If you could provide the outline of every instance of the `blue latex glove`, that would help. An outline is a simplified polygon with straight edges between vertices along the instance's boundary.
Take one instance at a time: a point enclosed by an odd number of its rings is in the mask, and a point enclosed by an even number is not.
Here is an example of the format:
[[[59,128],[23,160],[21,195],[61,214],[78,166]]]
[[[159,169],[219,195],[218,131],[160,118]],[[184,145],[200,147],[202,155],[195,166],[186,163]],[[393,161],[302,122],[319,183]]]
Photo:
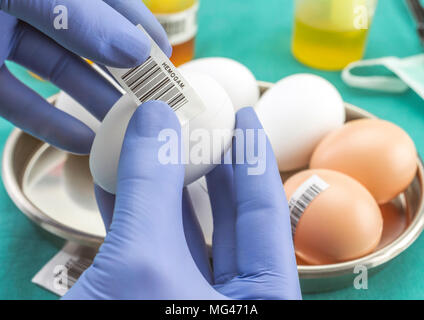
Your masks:
[[[161,164],[158,160],[158,152],[163,143],[156,138],[162,129],[172,129],[179,133],[180,127],[177,117],[165,103],[151,101],[137,109],[128,126],[120,158],[116,199],[99,189],[96,190],[99,205],[108,230],[105,240],[94,261],[64,298],[71,299],[297,299],[301,296],[292,239],[288,207],[276,162],[270,145],[267,140],[266,155],[266,170],[264,175],[247,175],[248,164],[220,165],[207,176],[208,186],[213,207],[214,223],[213,252],[214,274],[208,275],[201,269],[207,263],[207,257],[194,256],[188,245],[189,241],[201,241],[201,237],[189,238],[184,233],[187,199],[183,188],[184,166],[180,164]],[[237,113],[236,126],[245,132],[249,129],[260,129],[261,125],[252,108],[244,108]]]
[[[9,72],[3,61],[10,60],[24,66],[67,92],[97,118],[101,121],[107,112],[120,97],[120,93],[78,56],[83,56],[100,64],[118,67],[132,67],[143,62],[148,57],[150,50],[150,42],[143,32],[136,28],[134,24],[142,24],[169,57],[172,50],[163,29],[141,0],[0,0],[0,115],[27,132],[49,143],[74,153],[84,154],[89,152],[95,134],[80,121],[53,107],[36,93],[24,85]],[[62,5],[68,9],[68,30],[55,29],[54,20],[57,16],[54,12],[54,7]]]
[[[51,81],[67,92],[90,111],[100,121],[121,95],[118,91],[81,60],[80,55],[98,63],[118,67],[132,67],[143,62],[150,52],[150,40],[133,25],[141,24],[166,54],[170,57],[172,50],[163,28],[140,0],[0,0],[0,114],[19,127],[31,134],[56,146],[75,153],[88,153],[95,134],[81,122],[58,109],[52,107],[40,96],[11,75],[4,63],[5,59],[19,63],[46,79]],[[201,239],[202,235],[197,221],[189,202],[185,200],[184,204],[185,232],[188,239]],[[192,254],[206,278],[210,272],[206,259],[206,249],[201,241],[190,241]],[[54,25],[54,6],[63,5],[68,9],[68,30],[55,30]]]

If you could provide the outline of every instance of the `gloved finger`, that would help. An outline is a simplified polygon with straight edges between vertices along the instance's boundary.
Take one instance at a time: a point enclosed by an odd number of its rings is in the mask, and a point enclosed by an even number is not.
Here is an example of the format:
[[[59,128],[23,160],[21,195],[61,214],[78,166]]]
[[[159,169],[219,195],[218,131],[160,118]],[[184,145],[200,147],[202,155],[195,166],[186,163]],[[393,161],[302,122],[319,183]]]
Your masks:
[[[177,116],[167,104],[159,101],[146,102],[136,110],[128,125],[121,152],[118,170],[118,177],[115,209],[109,234],[106,238],[106,243],[113,247],[113,243],[117,243],[129,254],[134,254],[135,246],[141,245],[135,264],[146,268],[154,268],[161,284],[165,280],[161,277],[185,284],[190,283],[190,292],[207,292],[211,294],[216,294],[204,277],[195,263],[188,247],[184,230],[182,214],[182,205],[184,174],[184,167],[181,161],[174,162],[163,155],[170,147],[158,138],[163,134],[172,136],[174,140],[170,143],[180,150],[181,138],[181,128]],[[176,293],[168,292],[169,296],[183,296],[180,287]]]
[[[210,265],[206,246],[201,228],[193,209],[190,198],[187,191],[184,189],[182,207],[183,217],[183,222],[185,237],[191,254],[198,268],[206,280],[210,283],[212,283],[212,278]],[[107,233],[109,230],[112,220],[115,203],[115,195],[109,193],[105,191],[97,185],[95,185],[95,191],[96,199],[105,227]]]
[[[249,107],[239,110],[236,116],[236,126],[243,134],[244,140],[243,153],[236,149],[240,144],[236,143],[233,152],[233,157],[244,155],[243,164],[234,164],[234,176],[237,206],[238,211],[236,232],[237,254],[238,267],[240,276],[250,276],[255,275],[259,272],[268,272],[272,274],[282,275],[287,281],[288,286],[291,282],[294,288],[298,287],[297,270],[291,233],[289,210],[275,158],[271,146],[253,109]],[[256,162],[253,156],[252,150],[256,150]],[[258,166],[264,168],[264,171],[257,171]]]
[[[30,134],[57,147],[76,154],[85,154],[89,153],[94,137],[94,132],[87,126],[78,120],[51,105],[44,99],[32,90],[27,87],[14,77],[8,70],[4,64],[0,69],[0,110],[0,116],[5,118],[18,127]]]
[[[236,250],[235,227],[236,215],[235,201],[233,183],[233,169],[231,164],[222,164],[218,166],[206,176],[207,183],[210,199],[213,215],[213,241],[212,245],[214,278],[215,284],[222,284],[237,275]]]
[[[108,233],[112,220],[115,203],[115,195],[107,192],[97,185],[95,183],[94,188],[94,190],[97,204],[102,217],[103,222],[105,227],[106,233]]]
[[[26,67],[45,79],[50,81],[65,91],[88,110],[92,114],[98,119],[102,120],[108,111],[120,97],[121,93],[111,84],[79,57],[60,46],[51,39],[37,30],[26,24],[21,24],[18,41],[10,55],[9,59],[18,63]]]
[[[120,225],[120,230],[125,233],[122,237],[131,236],[131,232],[127,229],[136,230],[138,238],[150,235],[163,234],[163,240],[167,237],[166,230],[172,229],[182,232],[181,203],[184,175],[184,166],[180,163],[166,163],[160,160],[160,151],[164,144],[158,138],[162,130],[172,131],[180,142],[181,131],[179,122],[175,114],[167,104],[159,101],[146,102],[136,110],[129,123],[122,148],[119,162],[117,188],[114,217],[112,223],[112,229],[115,222],[118,218]],[[137,212],[136,216],[133,212]]]
[[[96,62],[110,66],[125,68],[133,67],[140,64],[146,60],[150,52],[150,41],[147,36],[126,18],[110,6],[101,0],[10,0],[0,0],[0,9],[30,24],[47,35],[72,52]]]
[[[186,241],[188,245],[189,250],[198,268],[204,277],[208,282],[212,284],[212,274],[206,245],[203,233],[200,225],[191,202],[190,196],[186,188],[184,188],[183,193],[182,205],[183,221],[184,230]]]
[[[0,10],[0,42],[2,45],[0,48],[0,67],[8,57],[9,53],[12,48],[10,45],[12,43],[15,36],[15,31],[19,23],[19,21],[14,17],[10,15],[5,13]],[[3,44],[10,44],[7,46]]]
[[[166,296],[174,298],[179,297],[183,299],[197,297],[203,297],[222,297],[208,283],[196,265],[188,247],[184,231],[182,213],[182,204],[184,176],[184,166],[180,160],[176,163],[163,154],[167,154],[170,146],[159,139],[169,135],[173,140],[170,144],[181,150],[181,129],[177,116],[167,104],[159,101],[146,102],[136,110],[128,125],[121,152],[118,170],[117,192],[112,223],[103,247],[104,257],[110,252],[119,250],[121,258],[134,268],[144,270],[141,274],[143,284],[155,292],[149,292],[150,297],[163,296],[162,290],[166,291]],[[96,256],[100,266],[102,257]],[[189,284],[189,290],[184,289]]]
[[[169,42],[165,31],[161,25],[155,17],[145,5],[142,1],[138,0],[102,0],[104,1],[124,16],[134,24],[136,25],[141,24],[144,28],[169,58],[172,53],[172,48]]]

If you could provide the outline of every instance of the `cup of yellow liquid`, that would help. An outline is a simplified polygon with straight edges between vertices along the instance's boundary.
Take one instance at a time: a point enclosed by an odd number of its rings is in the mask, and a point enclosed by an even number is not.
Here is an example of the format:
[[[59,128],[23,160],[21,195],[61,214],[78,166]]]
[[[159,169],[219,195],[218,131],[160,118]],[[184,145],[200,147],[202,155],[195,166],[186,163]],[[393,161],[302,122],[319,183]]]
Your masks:
[[[197,15],[199,4],[199,0],[142,0],[163,26],[168,36],[169,41],[173,48],[173,52],[170,59],[176,67],[193,59],[195,47],[195,37],[197,33],[198,26],[197,21]]]
[[[364,55],[368,34],[377,4],[377,0],[295,0],[295,17],[292,50],[293,54],[297,60],[306,65],[315,68],[325,70],[341,70],[350,63],[361,59]]]

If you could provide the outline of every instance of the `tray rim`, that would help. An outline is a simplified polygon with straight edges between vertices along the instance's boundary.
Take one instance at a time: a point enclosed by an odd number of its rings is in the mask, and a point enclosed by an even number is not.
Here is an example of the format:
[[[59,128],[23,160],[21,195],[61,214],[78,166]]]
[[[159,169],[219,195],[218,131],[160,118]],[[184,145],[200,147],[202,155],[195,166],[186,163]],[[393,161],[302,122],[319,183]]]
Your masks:
[[[24,194],[20,187],[20,184],[14,174],[13,151],[19,139],[25,132],[20,129],[14,128],[8,138],[3,148],[2,163],[2,181],[9,196],[20,211],[24,214],[32,221],[46,230],[66,240],[74,241],[81,244],[93,247],[99,246],[103,242],[104,238],[72,228],[54,219],[47,215],[31,202]],[[47,99],[49,103],[53,104],[59,94],[55,94]],[[40,141],[41,145],[40,149],[46,144]]]

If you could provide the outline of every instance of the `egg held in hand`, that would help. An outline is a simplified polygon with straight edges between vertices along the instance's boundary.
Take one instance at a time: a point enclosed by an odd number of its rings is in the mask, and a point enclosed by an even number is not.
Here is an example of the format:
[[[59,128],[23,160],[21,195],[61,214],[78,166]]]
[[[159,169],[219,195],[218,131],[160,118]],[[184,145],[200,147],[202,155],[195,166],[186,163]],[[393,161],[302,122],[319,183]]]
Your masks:
[[[192,72],[183,72],[183,75],[204,103],[205,110],[185,124],[182,128],[182,138],[184,146],[183,157],[177,160],[185,162],[185,185],[192,183],[212,170],[221,160],[222,155],[230,148],[235,124],[235,113],[230,99],[224,90],[215,80],[208,76]],[[133,114],[138,106],[129,95],[124,95],[113,107],[106,116],[97,132],[90,155],[90,169],[95,183],[110,193],[116,193],[117,173],[120,154],[127,126]],[[193,154],[196,149],[202,154],[200,158],[194,159]]]
[[[54,106],[82,122],[95,132],[97,131],[100,125],[100,121],[95,118],[89,111],[79,103],[72,97],[62,90],[58,95]]]
[[[284,184],[287,198],[291,199],[296,190],[310,178],[316,176],[329,186],[320,193],[307,205],[296,226],[294,237],[294,242],[296,254],[299,258],[309,264],[316,265],[332,264],[355,259],[363,256],[373,251],[379,243],[382,233],[383,221],[379,207],[372,195],[359,182],[344,174],[329,170],[306,170],[298,173],[289,178]]]
[[[377,119],[359,119],[361,120],[350,121],[341,128],[327,135],[319,144],[315,150],[311,159],[310,168],[315,169],[321,168],[335,170],[351,176],[365,186],[373,195],[379,204],[386,203],[393,199],[408,187],[416,175],[417,167],[417,152],[413,141],[403,129],[390,122]]]
[[[262,96],[256,107],[256,111],[275,153],[280,171],[289,171],[306,167],[308,164],[313,151],[322,138],[332,131],[341,127],[345,121],[345,112],[343,100],[335,87],[325,79],[311,74],[297,74],[285,78],[279,81]]]

